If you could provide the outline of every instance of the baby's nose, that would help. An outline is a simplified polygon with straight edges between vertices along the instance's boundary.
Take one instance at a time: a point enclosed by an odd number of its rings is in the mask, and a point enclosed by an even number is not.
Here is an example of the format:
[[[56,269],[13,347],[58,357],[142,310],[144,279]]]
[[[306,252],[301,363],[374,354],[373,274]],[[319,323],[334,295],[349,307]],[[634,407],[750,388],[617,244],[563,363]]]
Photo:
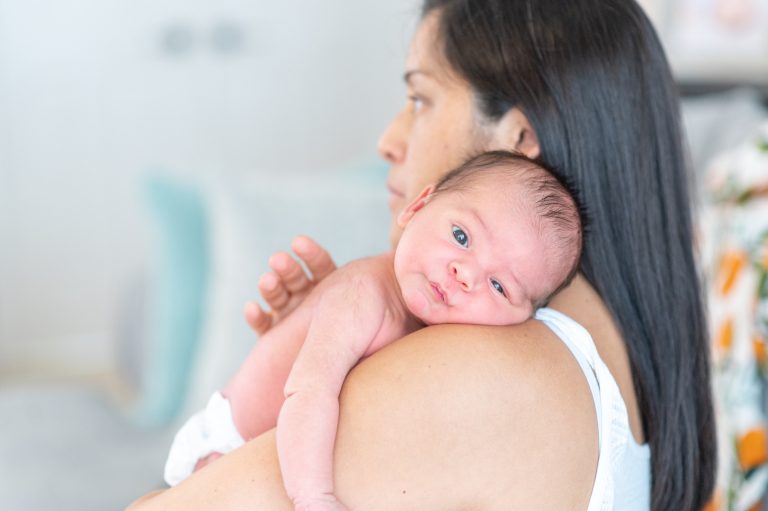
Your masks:
[[[449,270],[451,274],[457,282],[463,291],[467,292],[472,290],[474,283],[474,277],[469,266],[455,261],[449,264]]]

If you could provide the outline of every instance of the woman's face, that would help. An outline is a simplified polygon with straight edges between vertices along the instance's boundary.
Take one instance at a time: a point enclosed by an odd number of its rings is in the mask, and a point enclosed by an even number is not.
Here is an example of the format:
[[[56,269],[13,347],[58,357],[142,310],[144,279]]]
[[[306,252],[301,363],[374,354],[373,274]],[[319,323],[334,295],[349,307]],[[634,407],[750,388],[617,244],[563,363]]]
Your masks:
[[[420,24],[410,47],[404,76],[407,88],[407,102],[394,118],[381,136],[378,146],[380,154],[391,164],[388,180],[389,204],[393,219],[390,237],[394,246],[402,233],[395,220],[398,214],[427,184],[434,183],[450,170],[488,145],[490,128],[482,125],[481,116],[477,112],[469,85],[454,74],[440,54],[437,32],[437,13],[427,16]]]

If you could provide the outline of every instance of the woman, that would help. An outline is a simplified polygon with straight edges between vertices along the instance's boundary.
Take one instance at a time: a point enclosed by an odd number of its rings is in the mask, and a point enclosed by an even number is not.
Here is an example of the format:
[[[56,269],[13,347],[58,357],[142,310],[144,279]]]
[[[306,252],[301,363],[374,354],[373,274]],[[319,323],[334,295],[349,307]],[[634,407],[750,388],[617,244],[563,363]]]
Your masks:
[[[349,376],[343,388],[335,459],[336,493],[351,509],[558,509],[640,509],[699,510],[712,490],[716,460],[713,415],[709,386],[708,341],[693,256],[685,155],[678,122],[674,85],[655,33],[639,7],[631,0],[428,0],[409,53],[405,76],[409,99],[380,139],[380,152],[390,163],[390,207],[395,215],[418,191],[471,154],[483,149],[515,149],[556,167],[576,188],[588,219],[581,274],[549,304],[586,329],[606,370],[597,390],[581,356],[541,321],[508,327],[446,325],[426,328],[397,342],[361,363]],[[272,431],[208,466],[174,489],[139,500],[131,509],[290,509],[279,476]],[[278,312],[300,300],[308,281],[284,254],[272,260],[275,273],[261,283]],[[304,240],[299,251],[318,280],[333,266],[320,248]],[[613,421],[605,421],[605,394],[610,387],[618,389],[620,405]],[[268,328],[269,316],[251,307],[247,317],[256,330]],[[393,226],[392,241],[400,234]]]

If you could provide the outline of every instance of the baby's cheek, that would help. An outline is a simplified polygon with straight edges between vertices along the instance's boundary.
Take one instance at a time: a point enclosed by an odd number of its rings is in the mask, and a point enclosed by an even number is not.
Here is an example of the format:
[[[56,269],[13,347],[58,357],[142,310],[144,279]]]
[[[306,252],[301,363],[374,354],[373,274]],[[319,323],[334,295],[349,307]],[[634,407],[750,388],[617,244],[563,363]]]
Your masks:
[[[479,308],[468,322],[479,324],[497,324],[499,323],[506,324],[509,315],[509,311],[505,310],[501,310],[493,304],[487,304],[486,307]]]
[[[423,320],[424,320],[429,311],[429,303],[425,295],[417,290],[411,289],[404,293],[403,297],[408,308],[412,314]]]

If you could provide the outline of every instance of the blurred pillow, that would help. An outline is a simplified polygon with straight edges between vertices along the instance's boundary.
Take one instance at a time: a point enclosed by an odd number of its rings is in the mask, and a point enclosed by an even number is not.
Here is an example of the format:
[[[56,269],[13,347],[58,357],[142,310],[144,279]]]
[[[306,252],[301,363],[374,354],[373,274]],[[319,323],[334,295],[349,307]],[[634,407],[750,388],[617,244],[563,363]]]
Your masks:
[[[205,213],[201,196],[197,188],[158,175],[148,180],[144,189],[150,212],[152,231],[153,258],[150,291],[148,337],[143,356],[140,399],[133,413],[139,422],[149,425],[165,424],[176,415],[184,402],[190,371],[199,344],[208,269],[207,232]]]
[[[206,199],[210,222],[211,258],[210,283],[202,342],[191,382],[188,412],[203,407],[210,394],[224,385],[258,340],[243,319],[243,307],[246,301],[258,298],[257,282],[261,274],[268,270],[267,260],[274,251],[289,250],[290,241],[298,234],[308,234],[326,247],[339,265],[352,259],[382,252],[388,249],[389,214],[386,199],[385,173],[379,164],[362,170],[269,175],[217,183],[209,187]]]

